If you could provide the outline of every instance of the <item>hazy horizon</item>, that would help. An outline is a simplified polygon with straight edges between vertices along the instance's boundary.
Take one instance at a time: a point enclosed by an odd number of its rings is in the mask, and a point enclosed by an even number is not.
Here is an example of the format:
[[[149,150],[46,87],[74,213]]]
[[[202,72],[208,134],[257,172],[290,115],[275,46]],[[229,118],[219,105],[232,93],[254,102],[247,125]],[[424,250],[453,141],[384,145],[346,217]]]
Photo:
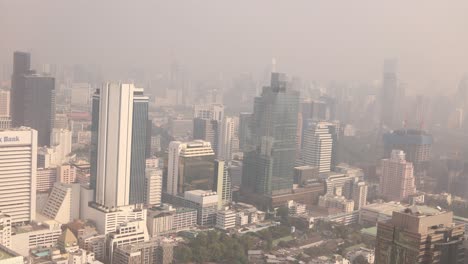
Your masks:
[[[390,57],[399,58],[400,78],[407,83],[408,90],[419,92],[432,89],[453,91],[457,83],[468,69],[468,21],[466,17],[468,1],[454,0],[449,3],[442,1],[378,1],[364,0],[344,2],[332,1],[244,1],[227,2],[210,0],[202,1],[146,1],[138,2],[116,1],[81,1],[67,2],[55,0],[51,1],[0,1],[0,65],[11,65],[13,50],[31,51],[34,64],[50,63],[65,64],[99,64],[106,76],[117,78],[122,69],[141,69],[148,73],[167,72],[171,63],[175,61],[185,65],[193,79],[201,79],[220,74],[229,79],[243,72],[262,73],[269,65],[272,58],[276,58],[278,70],[307,80],[328,81],[369,81],[381,79],[383,59]]]

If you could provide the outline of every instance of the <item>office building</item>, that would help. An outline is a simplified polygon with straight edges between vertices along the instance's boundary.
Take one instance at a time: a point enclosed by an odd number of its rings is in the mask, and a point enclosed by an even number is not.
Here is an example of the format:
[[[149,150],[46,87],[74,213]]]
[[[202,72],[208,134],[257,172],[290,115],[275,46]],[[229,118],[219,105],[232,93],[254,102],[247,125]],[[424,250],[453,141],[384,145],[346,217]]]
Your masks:
[[[354,201],[352,200],[346,199],[346,197],[337,195],[325,194],[327,195],[321,196],[319,197],[319,201],[318,205],[321,207],[328,208],[326,209],[331,209],[333,213],[349,213],[353,211],[354,209]]]
[[[453,223],[453,212],[448,212],[440,211],[434,208],[413,206],[401,211],[393,212],[391,220],[379,222],[377,226],[377,238],[375,254],[375,263],[381,264],[394,263],[426,263],[461,264],[464,260],[463,238],[464,234],[464,225]]]
[[[33,222],[27,225],[17,226],[12,229],[11,244],[11,249],[15,251],[24,256],[28,256],[30,250],[35,248],[42,247],[51,247],[56,245],[58,238],[62,235],[61,224],[57,222],[52,220],[40,222]]]
[[[305,125],[307,125],[304,133],[302,153],[302,160],[304,165],[308,165],[317,167],[320,173],[329,172],[333,167],[332,160],[334,160],[333,156],[334,152],[333,150],[334,146],[334,138],[336,138],[335,129],[334,125],[330,123],[326,122],[320,122],[316,123],[312,122]]]
[[[353,184],[352,189],[353,187],[352,194],[352,199],[354,202],[354,209],[357,210],[361,209],[361,207],[365,206],[367,203],[368,185],[363,181],[355,181],[351,183]]]
[[[305,165],[307,166],[303,166],[295,167],[294,170],[294,184],[297,184],[303,186],[307,185],[310,182],[317,182],[319,179],[319,171],[318,167]]]
[[[248,151],[244,152],[244,157],[242,185],[241,190],[260,195],[272,196],[278,194],[290,192],[293,182],[293,170],[295,161],[296,143],[296,134],[299,98],[299,93],[288,88],[286,75],[278,73],[272,73],[270,87],[264,87],[261,96],[255,98],[254,109],[252,120],[252,143],[253,149]]]
[[[173,244],[169,242],[150,240],[150,241],[133,244],[125,245],[117,248],[114,252],[113,263],[118,264],[131,264],[135,263],[142,264],[153,264],[151,263],[169,264],[173,263]]]
[[[169,120],[169,134],[177,140],[187,140],[191,138],[193,134],[193,120],[191,119],[187,119],[173,118]]]
[[[145,193],[145,204],[148,206],[158,206],[161,204],[162,186],[162,170],[157,168],[147,168],[146,170]]]
[[[424,131],[411,129],[405,129],[401,130],[396,130],[383,135],[384,151],[384,158],[390,157],[392,150],[397,149],[403,150],[406,155],[406,160],[413,163],[416,186],[419,188],[424,188],[424,181],[427,176],[428,171],[432,154],[433,136]]]
[[[24,127],[0,131],[0,211],[11,216],[13,225],[30,222],[35,219],[36,207],[36,183],[37,149],[37,131]]]
[[[220,144],[218,148],[219,149],[218,158],[221,159],[226,160],[224,161],[229,162],[232,158],[233,151],[236,150],[235,142],[236,138],[237,140],[235,132],[236,128],[236,123],[234,118],[230,117],[225,117],[222,123],[219,144]]]
[[[215,160],[214,169],[214,185],[213,190],[218,193],[218,208],[222,208],[224,206],[228,204],[232,201],[232,184],[228,169],[224,161],[220,160]]]
[[[252,118],[253,117],[252,113],[246,112],[241,112],[239,115],[239,126],[238,130],[239,144],[239,149],[242,151],[247,151],[249,146],[250,146]]]
[[[113,260],[114,253],[118,248],[126,245],[130,245],[148,241],[149,238],[146,225],[146,221],[137,220],[133,221],[130,221],[124,224],[119,225],[115,231],[108,234],[106,240],[106,247],[105,256],[108,263],[114,263]]]
[[[210,142],[214,152],[219,155],[219,148],[221,133],[221,122],[214,120],[199,118],[194,118],[193,123],[193,139],[197,140],[201,140],[205,141]]]
[[[155,237],[161,235],[175,233],[186,230],[188,230],[196,226],[197,222],[197,210],[192,208],[180,207],[174,208],[170,205],[164,204],[160,207],[149,208],[148,211],[147,224],[150,237]]]
[[[110,208],[132,204],[144,203],[145,165],[146,137],[148,114],[148,98],[143,95],[143,89],[137,88],[132,84],[106,83],[102,88],[97,90],[93,97],[92,110],[92,138],[91,161],[91,174],[90,185],[95,191],[95,202]]]
[[[194,108],[194,118],[198,118],[210,120],[215,120],[221,122],[224,118],[224,106],[221,104],[206,104],[204,105],[195,105]]]
[[[380,201],[380,202],[369,204],[362,207],[359,212],[359,224],[366,226],[376,226],[377,222],[384,221],[391,219],[393,211],[401,211],[408,207],[407,206],[398,202],[384,202]]]
[[[69,161],[69,156],[71,152],[72,148],[72,133],[70,130],[64,129],[58,129],[54,128],[52,131],[51,140],[51,146],[56,149],[58,165],[60,165],[65,162]]]
[[[166,190],[169,195],[178,195],[183,196],[184,192],[197,189],[206,190],[212,190],[214,182],[214,153],[210,143],[203,141],[198,140],[190,142],[182,142],[176,141],[170,142],[169,147],[168,167],[167,186]]]
[[[401,116],[401,106],[402,106],[405,94],[404,87],[400,82],[398,78],[397,67],[397,60],[393,59],[388,59],[384,61],[383,78],[380,102],[381,104],[381,125],[387,127],[392,128],[399,127],[402,121]]]
[[[59,183],[55,183],[55,184],[49,196],[45,206],[42,211],[43,215],[60,223],[66,224],[80,217],[80,195],[81,187],[79,183],[71,184]]]
[[[399,201],[403,200],[416,192],[415,182],[413,174],[413,164],[406,160],[405,153],[401,150],[393,150],[389,159],[385,159],[381,160],[382,174],[380,180],[380,185],[381,195],[395,201]]]
[[[50,146],[51,131],[54,126],[55,112],[55,79],[52,77],[38,74],[30,69],[30,54],[22,52],[14,52],[13,67],[11,98],[11,114],[13,127],[25,126],[30,127],[38,131],[38,146]]]
[[[211,226],[215,225],[216,221],[216,216],[218,205],[218,194],[215,192],[200,190],[185,191],[184,197],[187,207],[192,208],[197,210],[197,224],[203,226]]]

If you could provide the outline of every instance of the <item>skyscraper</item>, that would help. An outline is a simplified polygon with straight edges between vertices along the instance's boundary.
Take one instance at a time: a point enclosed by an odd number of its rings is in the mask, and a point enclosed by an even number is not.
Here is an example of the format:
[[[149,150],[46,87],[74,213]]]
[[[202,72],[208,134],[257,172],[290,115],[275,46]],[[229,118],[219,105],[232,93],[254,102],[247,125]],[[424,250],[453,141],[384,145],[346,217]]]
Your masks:
[[[213,191],[216,191],[218,195],[218,209],[222,208],[222,206],[227,204],[232,201],[232,191],[231,184],[232,184],[228,169],[225,163],[225,161],[221,160],[215,160],[214,173],[214,180]]]
[[[38,131],[38,142],[39,146],[50,146],[50,139],[52,128],[54,127],[55,111],[55,78],[35,73],[35,71],[30,70],[30,54],[22,52],[14,52],[14,69],[12,77],[11,104],[12,126],[16,127],[23,126],[28,126]]]
[[[255,98],[254,109],[252,119],[252,143],[253,149],[244,152],[244,159],[242,187],[245,191],[269,196],[291,191],[293,180],[293,170],[295,161],[297,120],[298,116],[299,92],[288,89],[286,75],[278,73],[272,73],[271,78],[271,86],[263,88],[261,96]]]
[[[236,126],[234,118],[230,117],[225,117],[222,123],[219,144],[220,144],[218,148],[219,149],[218,158],[222,159],[228,162],[232,159],[232,153],[234,148],[233,144],[235,139],[235,128]]]
[[[393,128],[399,125],[400,119],[400,107],[404,98],[404,91],[403,86],[399,83],[397,71],[397,59],[389,59],[384,61],[383,78],[382,88],[381,93],[381,125],[388,127]]]
[[[391,219],[383,222],[378,222],[377,229],[377,237],[375,255],[375,264],[382,264],[405,263],[438,264],[460,264],[464,263],[464,252],[463,245],[464,225],[453,223],[453,213],[440,211],[436,209],[423,206],[414,206],[401,211],[394,211]]]
[[[302,159],[304,165],[308,165],[318,167],[320,173],[328,172],[332,169],[336,159],[336,149],[334,152],[336,136],[334,124],[327,122],[312,122],[310,119],[306,126],[303,138]]]
[[[224,106],[221,104],[208,104],[204,105],[195,105],[194,109],[193,134],[193,139],[206,141],[210,142],[213,149],[216,155],[220,155],[221,142],[222,132],[222,126],[224,118]]]
[[[380,184],[381,194],[386,197],[392,200],[396,201],[400,201],[415,193],[416,191],[414,180],[413,171],[413,164],[405,159],[405,153],[401,150],[393,150],[390,159],[383,159],[381,162],[382,170],[382,174],[380,180]]]
[[[183,196],[186,191],[201,189],[202,190],[212,190],[214,183],[214,163],[215,155],[209,142],[198,140],[190,142],[186,142],[172,141],[169,145],[167,185],[166,192],[171,195],[176,196],[176,195]]]
[[[36,209],[36,177],[37,155],[37,131],[24,127],[14,129],[0,130],[0,211],[11,216],[13,225],[30,222],[35,219]]]
[[[93,97],[92,130],[91,169],[91,186],[95,191],[95,202],[110,208],[144,202],[145,172],[146,127],[148,118],[148,98],[143,95],[143,89],[137,88],[132,84],[106,83],[102,88],[98,89]]]
[[[241,151],[245,151],[249,148],[251,135],[251,127],[252,113],[246,112],[241,112],[239,115],[239,147]]]
[[[426,177],[431,157],[433,140],[432,136],[424,131],[412,129],[403,129],[401,130],[396,130],[383,135],[384,149],[384,157],[386,158],[390,157],[392,150],[396,149],[400,149],[405,152],[407,161],[413,163],[414,169],[415,181],[418,188],[423,188],[424,184],[424,178]]]

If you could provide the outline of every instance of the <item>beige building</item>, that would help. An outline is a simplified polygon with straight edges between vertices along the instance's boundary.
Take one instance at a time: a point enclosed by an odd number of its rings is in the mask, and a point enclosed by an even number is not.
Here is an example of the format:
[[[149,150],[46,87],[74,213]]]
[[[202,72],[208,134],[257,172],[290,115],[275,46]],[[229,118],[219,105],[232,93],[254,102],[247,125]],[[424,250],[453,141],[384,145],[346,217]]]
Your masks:
[[[401,201],[407,198],[407,197],[416,193],[415,180],[413,173],[413,164],[407,161],[405,153],[401,150],[392,150],[390,159],[384,159],[381,161],[382,173],[380,180],[380,186],[381,194],[385,197],[392,200],[397,201]]]

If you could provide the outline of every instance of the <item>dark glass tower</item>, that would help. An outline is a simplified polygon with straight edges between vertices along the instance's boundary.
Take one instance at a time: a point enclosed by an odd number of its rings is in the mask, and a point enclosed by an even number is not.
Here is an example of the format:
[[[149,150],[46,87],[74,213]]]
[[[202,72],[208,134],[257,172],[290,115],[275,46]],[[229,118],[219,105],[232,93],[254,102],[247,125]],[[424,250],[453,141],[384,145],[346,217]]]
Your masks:
[[[261,96],[255,98],[251,127],[252,150],[244,152],[244,160],[242,186],[243,190],[265,195],[271,195],[280,194],[291,190],[293,182],[293,170],[295,161],[296,147],[296,135],[298,118],[299,102],[299,92],[288,89],[285,75],[278,73],[272,73],[270,87],[264,87]]]
[[[146,160],[146,157],[148,125],[148,104],[149,98],[143,94],[143,89],[135,89],[133,101],[132,128],[131,163],[130,168],[130,181],[129,204],[133,204],[144,203],[144,192]],[[99,140],[98,134],[99,128],[99,118],[100,98],[99,89],[97,89],[93,97],[92,106],[92,121],[91,130],[92,134],[91,141],[91,149],[90,156],[91,160],[90,169],[90,187],[95,190],[96,186],[97,172],[97,156]]]
[[[38,146],[50,146],[50,137],[53,126],[54,128],[55,112],[55,80],[53,77],[41,75],[36,73],[30,69],[30,54],[22,52],[15,52],[14,56],[11,97],[11,105],[12,123],[13,127],[26,126],[30,127],[38,131]]]

